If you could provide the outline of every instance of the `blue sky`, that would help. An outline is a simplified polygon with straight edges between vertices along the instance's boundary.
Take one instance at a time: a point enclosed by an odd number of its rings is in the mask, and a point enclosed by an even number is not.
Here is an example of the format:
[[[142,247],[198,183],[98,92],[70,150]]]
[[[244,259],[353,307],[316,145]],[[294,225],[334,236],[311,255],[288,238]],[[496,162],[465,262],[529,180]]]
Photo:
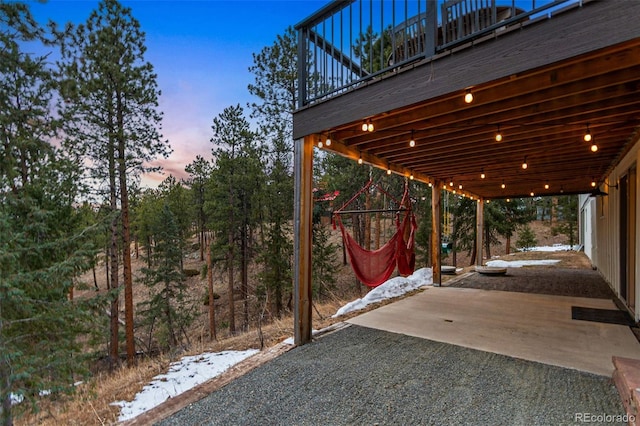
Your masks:
[[[327,4],[329,0],[213,0],[186,1],[174,0],[139,0],[121,2],[130,9],[146,34],[146,59],[154,65],[161,91],[160,108],[164,113],[163,136],[169,140],[174,152],[168,161],[163,162],[165,176],[145,176],[143,184],[154,186],[170,172],[179,178],[185,177],[184,166],[192,161],[198,153],[206,158],[211,158],[211,120],[228,106],[240,104],[249,115],[246,104],[252,100],[246,87],[255,79],[248,69],[253,63],[252,55],[273,44],[277,36]],[[37,20],[43,23],[50,19],[61,25],[67,22],[84,23],[93,9],[97,9],[98,1],[80,0],[50,0],[46,3],[30,2],[31,10]]]

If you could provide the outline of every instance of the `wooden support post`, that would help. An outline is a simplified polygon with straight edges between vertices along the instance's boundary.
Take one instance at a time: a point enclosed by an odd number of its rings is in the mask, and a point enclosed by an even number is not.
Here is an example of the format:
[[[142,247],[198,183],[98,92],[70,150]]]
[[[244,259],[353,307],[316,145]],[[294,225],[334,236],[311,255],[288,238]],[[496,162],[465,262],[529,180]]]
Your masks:
[[[485,201],[483,198],[479,198],[477,203],[476,216],[476,266],[483,266],[483,253],[484,231],[483,227],[484,217],[484,205]]]
[[[442,250],[441,245],[441,202],[442,182],[438,181],[434,181],[432,189],[432,220],[431,243],[431,256],[433,275],[433,286],[441,286],[441,254]]]
[[[313,140],[310,135],[303,139],[299,139],[294,142],[294,266],[294,297],[295,301],[294,316],[294,344],[301,345],[311,342],[312,298],[312,210],[312,181],[313,159]]]

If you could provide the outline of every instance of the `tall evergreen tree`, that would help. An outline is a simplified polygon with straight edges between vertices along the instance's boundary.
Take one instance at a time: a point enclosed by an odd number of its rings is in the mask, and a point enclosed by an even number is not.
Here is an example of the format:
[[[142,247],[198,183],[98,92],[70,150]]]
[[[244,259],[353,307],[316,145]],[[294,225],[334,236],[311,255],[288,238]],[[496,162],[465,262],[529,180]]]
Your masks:
[[[50,114],[55,85],[44,58],[31,55],[21,51],[21,43],[43,41],[43,32],[35,22],[25,4],[0,2],[0,142],[0,417],[3,425],[12,425],[15,411],[36,407],[35,400],[41,391],[59,392],[70,391],[79,375],[87,373],[81,338],[87,335],[94,323],[93,300],[71,300],[70,293],[75,280],[79,274],[90,267],[94,255],[92,229],[83,224],[84,219],[72,206],[78,194],[79,164],[51,145],[56,129],[56,122]],[[12,398],[29,399],[33,404],[12,406]]]
[[[264,179],[262,172],[261,154],[255,141],[256,136],[250,129],[242,108],[238,106],[228,107],[218,116],[214,118],[212,127],[214,148],[212,149],[215,163],[208,185],[205,207],[211,228],[216,236],[214,251],[217,257],[225,256],[228,276],[229,310],[229,328],[231,335],[236,333],[234,292],[235,284],[235,267],[239,265],[241,286],[240,291],[243,301],[243,328],[248,327],[249,314],[248,309],[248,266],[252,256],[253,232],[256,226],[256,210],[255,203]]]
[[[173,175],[170,175],[159,184],[158,189],[164,202],[170,209],[177,227],[180,233],[182,243],[179,249],[184,250],[184,244],[191,233],[192,225],[194,221],[193,210],[191,207],[191,195],[182,182],[177,181]]]
[[[163,350],[173,349],[184,343],[188,343],[187,327],[191,324],[194,318],[193,304],[188,295],[188,290],[182,268],[182,254],[183,238],[182,233],[168,204],[165,202],[160,214],[154,218],[156,247],[153,254],[154,260],[154,268],[143,268],[143,282],[150,290],[150,300],[140,303],[142,323],[148,330],[148,347],[152,348],[152,337]]]
[[[112,264],[111,287],[118,288],[116,252],[118,231],[120,230],[123,267],[127,359],[130,364],[134,362],[135,348],[134,343],[132,278],[130,248],[129,180],[145,170],[145,164],[160,155],[167,157],[169,151],[167,143],[161,140],[159,129],[162,115],[157,111],[159,91],[152,65],[145,60],[145,35],[130,9],[123,7],[117,0],[102,0],[85,24],[68,28],[69,35],[63,43],[61,67],[64,86],[61,107],[68,137],[66,142],[93,162],[93,178],[101,182],[107,179],[111,209],[115,212],[119,210],[119,221],[112,224],[111,260]],[[112,336],[111,355],[114,359],[118,354],[117,312],[115,305],[112,309]]]
[[[567,237],[569,245],[573,247],[577,240],[578,224],[578,217],[579,213],[578,204],[578,197],[575,195],[565,195],[557,198],[557,225],[551,229],[555,233],[561,233]]]
[[[511,239],[517,228],[530,222],[534,217],[534,212],[527,205],[522,198],[515,198],[517,199],[503,200],[496,200],[496,205],[502,213],[501,220],[495,222],[498,233],[506,239],[506,254],[510,254]]]
[[[255,76],[255,82],[248,87],[250,93],[260,100],[251,104],[252,117],[259,119],[260,131],[267,143],[263,147],[266,152],[266,184],[261,203],[263,207],[266,228],[260,260],[263,268],[261,275],[262,282],[269,291],[274,305],[275,315],[279,317],[283,309],[283,299],[285,292],[291,289],[291,265],[293,249],[289,222],[293,216],[292,134],[293,128],[293,112],[297,107],[297,36],[293,28],[289,26],[283,35],[279,35],[272,45],[264,48],[260,53],[253,55],[254,63],[249,69]]]
[[[196,231],[198,236],[198,240],[200,253],[200,260],[204,262],[204,258],[206,240],[205,236],[207,231],[206,225],[207,219],[204,208],[206,183],[210,176],[212,167],[210,162],[198,155],[193,162],[186,166],[185,170],[190,176],[186,184],[191,188],[192,194],[192,201],[194,206],[196,221]]]
[[[313,232],[313,269],[312,271],[314,295],[320,299],[326,296],[327,291],[331,290],[335,285],[337,269],[337,252],[339,247],[329,240],[330,234],[326,227],[319,221],[313,224],[312,234]]]
[[[453,216],[452,221],[453,222],[451,239],[453,244],[453,249],[458,252],[465,251],[471,256],[471,264],[475,263],[476,249],[476,223],[475,218],[477,206],[477,202],[465,197],[459,197],[453,196],[454,201],[452,211]]]

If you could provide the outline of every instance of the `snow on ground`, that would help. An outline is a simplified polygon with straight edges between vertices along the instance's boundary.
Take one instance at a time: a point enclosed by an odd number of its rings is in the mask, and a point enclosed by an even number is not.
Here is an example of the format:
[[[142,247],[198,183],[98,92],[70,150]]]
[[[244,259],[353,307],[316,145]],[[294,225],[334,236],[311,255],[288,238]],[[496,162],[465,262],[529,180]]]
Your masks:
[[[335,318],[348,313],[362,309],[368,305],[374,303],[387,299],[398,297],[406,293],[425,285],[433,284],[432,268],[420,268],[411,275],[405,278],[400,276],[392,278],[379,286],[374,288],[362,298],[350,302],[339,309],[331,318]]]
[[[493,267],[507,268],[505,267],[519,268],[525,266],[536,266],[553,265],[561,261],[559,260],[532,260],[512,261],[496,260],[486,261],[486,266]]]
[[[178,395],[210,379],[219,375],[234,365],[258,352],[254,349],[245,351],[226,351],[215,353],[204,353],[199,355],[183,357],[180,361],[171,364],[168,372],[157,376],[137,394],[132,402],[118,401],[111,404],[122,407],[119,418],[120,422],[131,419],[160,404],[170,398]]]
[[[528,251],[554,252],[555,251],[565,251],[578,250],[579,246],[575,245],[574,246],[566,245],[555,244],[552,246],[546,246],[534,247],[527,250]]]

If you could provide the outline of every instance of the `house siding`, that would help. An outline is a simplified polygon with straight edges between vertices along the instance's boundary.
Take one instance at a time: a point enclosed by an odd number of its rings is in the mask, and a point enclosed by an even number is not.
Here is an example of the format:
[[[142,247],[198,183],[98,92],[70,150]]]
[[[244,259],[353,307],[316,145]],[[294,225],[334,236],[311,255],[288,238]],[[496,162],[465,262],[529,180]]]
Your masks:
[[[640,165],[640,137],[637,136],[632,147],[608,176],[605,184],[601,189],[608,193],[608,196],[601,196],[594,198],[583,195],[580,199],[581,212],[580,216],[581,242],[584,246],[585,253],[618,297],[624,301],[625,295],[621,294],[621,252],[620,245],[621,239],[620,232],[621,228],[620,217],[621,195],[619,183],[620,178],[628,174],[631,169]],[[634,270],[636,288],[634,300],[629,305],[640,306],[640,295],[638,289],[638,278],[640,278],[640,263],[637,258],[640,245],[640,217],[638,213],[640,209],[640,175],[635,172],[635,229],[630,230],[629,238],[635,241],[635,253],[630,255],[628,261],[628,267]],[[636,307],[634,315],[636,322],[640,320],[640,311]]]

